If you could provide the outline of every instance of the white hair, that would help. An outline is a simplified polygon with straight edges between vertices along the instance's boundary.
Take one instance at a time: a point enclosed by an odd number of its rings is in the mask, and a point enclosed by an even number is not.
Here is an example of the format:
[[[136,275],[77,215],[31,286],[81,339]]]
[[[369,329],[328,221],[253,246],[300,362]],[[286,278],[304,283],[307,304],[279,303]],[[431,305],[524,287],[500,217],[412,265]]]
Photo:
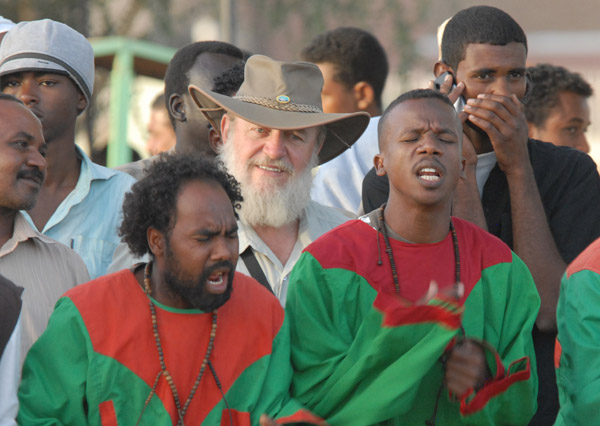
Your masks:
[[[313,176],[312,169],[318,165],[318,149],[314,149],[310,160],[303,171],[294,170],[293,165],[286,161],[261,158],[251,159],[244,163],[238,156],[232,141],[224,141],[217,159],[222,161],[228,172],[233,175],[240,184],[242,195],[244,200],[238,213],[241,221],[252,226],[262,226],[279,227],[297,220],[302,214],[304,209],[310,200],[310,194]],[[250,169],[256,164],[269,165],[280,168],[291,174],[290,178],[284,187],[279,187],[266,177],[259,186],[251,181]]]

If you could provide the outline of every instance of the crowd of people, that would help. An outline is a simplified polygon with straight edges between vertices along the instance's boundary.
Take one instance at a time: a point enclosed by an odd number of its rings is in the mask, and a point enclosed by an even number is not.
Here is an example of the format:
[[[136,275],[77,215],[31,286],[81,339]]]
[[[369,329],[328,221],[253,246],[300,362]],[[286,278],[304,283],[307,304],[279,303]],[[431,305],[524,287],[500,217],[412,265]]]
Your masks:
[[[584,134],[591,121],[587,101],[594,91],[580,75],[547,63],[527,68],[528,39],[519,24],[501,9],[476,5],[458,12],[445,23],[430,86],[402,93],[385,109],[381,97],[389,69],[385,51],[372,33],[346,26],[316,36],[302,51],[297,62],[283,62],[218,41],[195,42],[177,50],[166,71],[164,95],[153,106],[171,125],[169,151],[111,170],[93,163],[75,143],[76,118],[91,104],[95,63],[89,40],[65,24],[47,19],[0,26],[0,108],[0,425],[274,425],[279,424],[350,425],[572,425],[596,422],[600,408],[600,327],[600,177]],[[166,130],[151,131],[157,147]]]

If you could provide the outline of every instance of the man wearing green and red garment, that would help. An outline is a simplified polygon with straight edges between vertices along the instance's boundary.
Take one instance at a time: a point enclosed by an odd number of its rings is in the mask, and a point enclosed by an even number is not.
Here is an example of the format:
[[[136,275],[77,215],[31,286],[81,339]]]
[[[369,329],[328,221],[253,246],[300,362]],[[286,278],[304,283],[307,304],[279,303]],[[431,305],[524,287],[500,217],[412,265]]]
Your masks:
[[[378,173],[389,177],[390,191],[387,204],[365,216],[337,227],[307,247],[292,272],[286,310],[291,325],[293,377],[292,395],[332,425],[371,424],[413,425],[501,424],[526,425],[536,410],[537,380],[531,332],[540,304],[535,285],[525,264],[500,240],[473,224],[451,216],[453,194],[460,179],[464,179],[464,160],[462,156],[462,125],[447,96],[432,90],[415,90],[402,95],[391,104],[381,117],[378,128],[380,152],[373,160]]]

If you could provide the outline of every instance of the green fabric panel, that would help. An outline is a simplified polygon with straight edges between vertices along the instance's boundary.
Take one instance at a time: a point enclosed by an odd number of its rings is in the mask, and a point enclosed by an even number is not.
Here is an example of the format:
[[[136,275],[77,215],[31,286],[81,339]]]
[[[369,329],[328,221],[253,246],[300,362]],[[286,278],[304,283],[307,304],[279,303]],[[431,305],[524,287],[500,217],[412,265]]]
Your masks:
[[[61,314],[51,316],[48,328],[33,345],[26,358],[23,369],[21,385],[19,391],[20,408],[17,423],[25,425],[87,425],[82,396],[85,392],[85,380],[88,371],[87,356],[92,350],[88,334],[77,309],[69,299],[63,298],[58,301],[54,312]],[[60,360],[56,362],[46,368],[49,360]]]
[[[431,323],[382,328],[382,313],[372,307],[376,292],[363,278],[351,271],[336,269],[323,270],[315,259],[308,253],[304,253],[292,273],[286,308],[292,325],[292,359],[296,372],[293,383],[293,394],[333,425],[358,424],[367,425],[403,415],[413,418],[425,419],[431,412],[434,397],[422,406],[416,391],[424,377],[431,372],[441,384],[441,368],[438,361],[449,341],[456,335],[456,331]],[[303,300],[311,300],[311,305],[304,304]],[[329,285],[318,285],[325,282]]]
[[[100,425],[98,405],[107,400],[113,401],[119,425],[136,424],[151,388],[130,370],[113,359],[94,352],[85,326],[77,308],[69,298],[62,298],[58,302],[47,329],[33,346],[28,355],[23,370],[23,378],[19,394],[20,403],[19,424],[28,425]],[[171,420],[159,398],[154,396],[145,411],[140,425],[171,425]],[[87,417],[84,408],[84,397],[89,406]]]
[[[310,253],[304,253],[291,274],[286,308],[292,328],[292,359],[296,372],[293,382],[293,395],[333,425],[354,424],[423,424],[431,416],[443,376],[439,359],[446,344],[458,333],[433,323],[404,325],[397,327],[381,327],[382,314],[371,306],[377,294],[364,278],[352,271],[337,269],[324,270]],[[533,375],[529,380],[512,384],[506,391],[494,397],[479,411],[464,418],[460,415],[458,402],[450,401],[446,389],[441,392],[436,419],[436,425],[475,424],[481,425],[526,424],[535,410],[537,381],[531,332],[539,307],[539,298],[530,274],[521,260],[513,255],[513,263],[498,264],[486,269],[466,301],[463,323],[468,337],[487,341],[499,352],[506,368],[513,361],[529,355]]]
[[[262,357],[247,368],[238,378],[225,395],[230,408],[240,411],[250,412],[252,425],[258,424],[260,415],[265,413],[274,418],[288,416],[293,414],[303,407],[295,399],[291,399],[289,395],[289,389],[291,381],[292,369],[290,362],[289,327],[287,320],[285,320],[273,342],[273,349],[271,355]],[[209,414],[203,422],[208,425],[220,424],[222,412],[226,409],[225,401],[221,401]]]
[[[573,274],[568,278],[563,276],[559,301],[557,311],[558,333],[558,339],[562,347],[562,354],[557,372],[557,382],[559,391],[560,409],[556,425],[590,424],[595,419],[599,419],[600,406],[600,275],[589,270],[582,270]]]
[[[492,398],[486,405],[484,409],[467,417],[467,421],[477,425],[492,424],[500,424],[515,425],[526,424],[537,408],[537,374],[535,356],[531,334],[540,304],[539,296],[529,270],[519,257],[513,253],[513,263],[499,263],[483,270],[481,278],[475,286],[464,304],[466,314],[463,318],[463,325],[467,336],[481,339],[496,349],[507,375],[510,363],[528,355],[531,374],[530,380],[514,383],[504,392]],[[491,372],[496,374],[495,357],[486,350],[486,356]],[[506,281],[507,286],[496,285]],[[513,371],[518,371],[518,366],[513,366]]]

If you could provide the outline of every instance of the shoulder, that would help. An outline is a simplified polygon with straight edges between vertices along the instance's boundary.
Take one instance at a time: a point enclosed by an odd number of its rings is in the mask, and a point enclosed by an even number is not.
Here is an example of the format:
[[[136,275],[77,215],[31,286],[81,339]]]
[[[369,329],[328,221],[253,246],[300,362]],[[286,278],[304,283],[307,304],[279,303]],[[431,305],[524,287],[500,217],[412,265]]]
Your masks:
[[[465,220],[455,217],[451,217],[456,230],[459,242],[459,246],[463,253],[469,253],[468,258],[474,261],[480,261],[482,269],[500,263],[510,263],[513,259],[513,254],[508,245],[507,245],[497,237],[485,231],[476,225]]]
[[[322,235],[309,245],[304,250],[320,261],[327,259],[331,262],[336,263],[336,260],[345,258],[348,253],[352,254],[351,258],[356,254],[364,251],[366,238],[372,237],[375,243],[375,230],[369,225],[360,220],[347,220],[347,221]]]
[[[278,329],[283,322],[284,316],[284,311],[278,299],[268,290],[253,278],[242,273],[235,272],[231,297],[220,309],[233,321],[237,320],[241,323],[266,323],[271,324]]]
[[[145,177],[146,172],[147,168],[151,166],[156,160],[158,156],[151,157],[132,162],[117,166],[118,167],[113,168],[118,171],[126,173],[133,177],[134,179],[139,180]]]
[[[354,214],[342,209],[326,206],[311,199],[305,210],[306,214],[308,220],[317,220],[321,223],[328,223],[332,225],[331,228],[341,224],[351,219],[356,218]]]
[[[39,246],[47,246],[53,255],[53,258],[58,259],[66,264],[74,273],[74,275],[80,276],[81,272],[84,271],[87,277],[87,268],[81,256],[76,252],[62,243],[44,235],[44,239],[40,239],[35,243]]]
[[[123,270],[112,274],[105,275],[75,287],[65,293],[63,297],[69,299],[83,311],[94,311],[99,305],[114,304],[116,310],[120,300],[127,304],[129,303],[129,296],[136,291],[137,285],[137,281],[130,270]]]
[[[84,153],[80,150],[80,154],[82,157],[82,161],[84,161],[89,169],[89,175],[93,183],[98,183],[103,182],[112,186],[120,186],[127,189],[137,181],[134,178],[128,174],[117,170],[108,168],[95,163]]]
[[[581,253],[568,267],[566,273],[568,278],[569,277],[576,273],[584,270],[588,270],[595,273],[600,274],[600,238],[598,238]]]
[[[590,156],[578,150],[569,147],[559,146],[549,143],[533,139],[529,139],[528,144],[530,159],[533,169],[538,173],[543,171],[550,172],[554,175],[558,175],[557,169],[566,173],[579,175],[596,169],[596,165]],[[580,169],[573,169],[574,165]]]

